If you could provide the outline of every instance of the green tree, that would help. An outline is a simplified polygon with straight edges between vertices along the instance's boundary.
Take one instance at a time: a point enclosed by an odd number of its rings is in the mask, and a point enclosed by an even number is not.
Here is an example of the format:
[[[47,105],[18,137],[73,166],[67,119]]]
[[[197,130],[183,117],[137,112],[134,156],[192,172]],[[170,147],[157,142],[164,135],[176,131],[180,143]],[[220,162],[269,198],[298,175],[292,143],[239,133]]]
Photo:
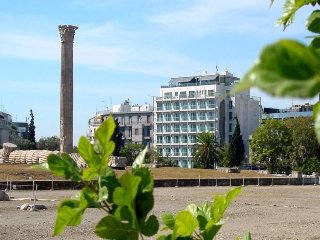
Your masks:
[[[28,150],[32,149],[33,144],[28,139],[24,139],[18,136],[15,136],[12,140],[11,142],[17,146],[19,150]]]
[[[235,117],[236,123],[235,129],[234,131],[231,139],[229,148],[230,164],[231,167],[236,166],[240,166],[245,157],[245,149],[241,133],[240,126],[239,122],[237,117]]]
[[[120,154],[121,157],[126,157],[128,167],[129,166],[131,166],[135,159],[139,154],[145,147],[142,144],[128,143],[121,149]]]
[[[59,138],[56,136],[50,136],[52,137],[48,137],[40,138],[38,142],[37,143],[37,149],[40,150],[46,150],[55,151],[59,151],[60,147],[60,138]]]
[[[288,172],[290,168],[289,157],[289,151],[291,147],[291,135],[290,131],[284,122],[272,119],[268,119],[265,123],[258,128],[256,130],[252,137],[250,144],[251,150],[251,158],[253,163],[260,163],[266,166],[268,170],[272,173],[285,171]]]
[[[210,168],[215,168],[217,165],[219,158],[219,151],[218,153],[219,145],[214,134],[209,132],[204,132],[197,135],[197,141],[194,147],[193,157],[194,163],[198,167],[207,169]]]
[[[28,139],[31,143],[31,149],[36,149],[35,131],[34,119],[34,116],[31,108],[30,113],[30,118],[31,116],[30,123],[28,129]]]
[[[113,154],[115,156],[119,156],[120,154],[121,149],[124,145],[123,135],[120,129],[120,125],[118,119],[115,119],[115,125],[116,125],[114,133],[113,132],[112,140],[115,144],[115,148]]]
[[[292,139],[290,153],[290,158],[292,165],[293,169],[299,168],[305,164],[307,160],[313,157],[317,156],[318,147],[318,143],[316,137],[313,125],[313,121],[311,118],[299,117],[300,118],[289,119],[285,121],[286,126],[288,127],[292,135]]]
[[[219,150],[219,166],[226,167],[231,167],[230,150],[229,151],[230,146],[228,144],[224,144],[226,145],[221,146]]]

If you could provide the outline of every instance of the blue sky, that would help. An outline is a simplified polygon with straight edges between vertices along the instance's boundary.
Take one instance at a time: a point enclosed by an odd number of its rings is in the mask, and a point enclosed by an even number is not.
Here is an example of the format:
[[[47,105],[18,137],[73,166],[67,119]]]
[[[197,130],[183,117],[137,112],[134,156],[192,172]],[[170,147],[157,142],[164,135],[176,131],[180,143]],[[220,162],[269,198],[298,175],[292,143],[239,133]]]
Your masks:
[[[143,104],[152,100],[152,96],[158,95],[161,84],[165,86],[171,77],[195,75],[206,71],[215,72],[217,66],[219,70],[228,70],[240,79],[257,58],[262,47],[281,38],[294,38],[304,41],[308,34],[303,26],[309,9],[300,12],[296,17],[295,23],[283,32],[281,27],[275,27],[275,22],[281,14],[283,1],[278,1],[269,9],[269,0],[174,0],[57,0],[53,1],[33,0],[24,1],[11,0],[0,2],[0,90],[0,111],[6,110],[16,121],[25,121],[31,108],[34,112],[37,138],[59,135],[60,53],[60,38],[57,25],[68,24],[79,26],[75,37],[74,52],[74,146],[81,135],[86,135],[88,128],[88,119],[94,116],[95,112],[128,99],[133,103]],[[292,104],[307,102],[309,100],[284,99],[274,99],[254,89],[252,95],[262,97],[262,107],[288,107]]]

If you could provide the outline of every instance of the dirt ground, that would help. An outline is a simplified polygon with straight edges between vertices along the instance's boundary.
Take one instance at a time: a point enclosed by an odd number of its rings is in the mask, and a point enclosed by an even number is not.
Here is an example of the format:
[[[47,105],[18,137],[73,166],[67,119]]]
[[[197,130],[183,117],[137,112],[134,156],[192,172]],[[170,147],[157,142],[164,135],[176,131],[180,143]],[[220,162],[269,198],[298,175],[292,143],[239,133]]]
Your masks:
[[[226,239],[235,239],[236,236],[242,236],[245,231],[250,231],[252,235],[253,239],[266,240],[279,239],[283,240],[292,239],[320,239],[320,186],[272,186],[268,187],[248,186],[243,188],[242,192],[232,204],[225,214],[226,223],[222,228],[217,239],[221,240]],[[15,208],[25,203],[33,203],[30,199],[5,202],[0,202],[0,239],[98,239],[94,233],[94,227],[99,220],[104,216],[103,212],[96,209],[88,209],[85,213],[81,225],[76,227],[68,227],[61,236],[53,238],[52,235],[54,223],[56,216],[56,207],[60,200],[74,195],[78,191],[57,191],[37,191],[37,197],[39,200],[36,204],[44,204],[49,209],[35,212],[18,210]],[[189,188],[156,188],[154,193],[155,195],[155,204],[154,213],[159,216],[168,211],[175,212],[184,208],[190,203],[197,203],[207,201],[212,201],[214,194],[223,194],[231,188],[225,187],[191,187]],[[13,191],[10,195],[16,199],[21,198],[29,198],[33,195],[31,191]]]

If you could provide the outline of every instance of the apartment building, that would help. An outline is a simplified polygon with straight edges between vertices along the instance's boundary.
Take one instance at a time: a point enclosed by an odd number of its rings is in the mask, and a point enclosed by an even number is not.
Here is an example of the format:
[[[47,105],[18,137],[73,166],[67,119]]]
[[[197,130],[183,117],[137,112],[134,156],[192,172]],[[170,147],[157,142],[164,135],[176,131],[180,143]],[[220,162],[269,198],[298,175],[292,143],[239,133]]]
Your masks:
[[[123,135],[123,139],[125,143],[131,142],[134,143],[142,144],[146,146],[151,146],[152,142],[153,128],[152,129],[153,119],[153,107],[149,104],[139,105],[137,104],[131,105],[128,99],[119,105],[113,105],[112,110],[108,110],[100,112],[97,112],[96,116],[95,116],[89,120],[89,131],[88,136],[91,142],[94,143],[94,134],[96,130],[104,120],[112,113],[113,118],[118,120],[121,131]]]
[[[12,116],[9,114],[4,112],[0,112],[0,142],[1,146],[3,143],[9,142],[11,141],[13,136],[17,133],[17,127],[13,124],[12,120]]]
[[[237,116],[240,125],[247,156],[249,149],[248,145],[249,137],[259,124],[260,114],[260,98],[251,98],[249,90],[231,95],[231,88],[240,80],[227,71],[212,73],[206,73],[199,75],[184,77],[171,78],[167,86],[161,86],[160,91],[160,96],[154,98],[154,145],[161,156],[168,156],[177,162],[180,167],[193,167],[192,158],[193,146],[196,142],[197,135],[202,132],[213,132],[221,144],[229,143],[234,130],[235,124],[234,116]]]

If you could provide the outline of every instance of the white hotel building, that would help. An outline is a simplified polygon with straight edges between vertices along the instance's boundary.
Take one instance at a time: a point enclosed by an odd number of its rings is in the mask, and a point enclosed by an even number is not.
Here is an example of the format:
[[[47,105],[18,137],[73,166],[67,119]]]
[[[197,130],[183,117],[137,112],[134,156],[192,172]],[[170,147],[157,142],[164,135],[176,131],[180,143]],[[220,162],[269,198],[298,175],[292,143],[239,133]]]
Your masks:
[[[249,137],[258,126],[261,112],[260,99],[250,97],[250,90],[230,95],[233,86],[240,80],[227,71],[223,71],[210,74],[206,73],[201,75],[186,77],[171,78],[168,86],[162,86],[160,90],[160,97],[154,97],[154,146],[161,156],[167,156],[177,161],[180,167],[193,167],[192,156],[193,146],[196,142],[197,135],[202,132],[213,132],[221,144],[229,143],[234,130],[235,124],[234,118],[236,115],[239,121],[242,135],[246,150],[246,156],[248,156],[248,145]]]

